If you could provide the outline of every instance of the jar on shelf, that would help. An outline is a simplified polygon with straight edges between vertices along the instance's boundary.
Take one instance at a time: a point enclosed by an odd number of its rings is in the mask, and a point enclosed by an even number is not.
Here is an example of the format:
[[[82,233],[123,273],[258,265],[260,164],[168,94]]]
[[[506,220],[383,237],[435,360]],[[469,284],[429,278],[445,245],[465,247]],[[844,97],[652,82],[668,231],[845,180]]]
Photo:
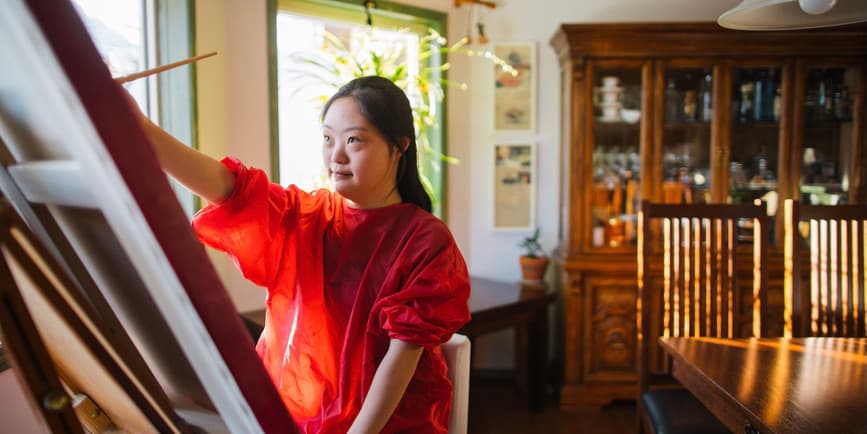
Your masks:
[[[697,109],[697,105],[696,90],[687,90],[684,94],[682,113],[682,119],[688,121],[692,121],[696,120]]]
[[[730,164],[729,182],[731,190],[741,190],[746,188],[748,183],[747,176],[742,163],[734,161],[733,160]]]

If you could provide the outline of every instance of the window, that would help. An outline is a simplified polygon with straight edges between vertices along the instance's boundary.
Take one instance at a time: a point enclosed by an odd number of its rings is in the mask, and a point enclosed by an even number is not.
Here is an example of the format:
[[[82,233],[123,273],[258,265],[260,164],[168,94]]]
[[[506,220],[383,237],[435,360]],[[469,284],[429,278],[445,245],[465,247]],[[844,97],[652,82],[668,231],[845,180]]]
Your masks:
[[[191,57],[193,52],[191,33],[192,0],[72,0],[74,5],[113,76],[122,76],[155,66]],[[164,129],[188,145],[195,145],[194,127],[193,80],[195,66],[181,68],[131,82],[126,85],[132,95],[147,114]],[[187,214],[191,215],[199,205],[190,192],[171,181],[181,204]]]
[[[321,157],[320,111],[323,104],[341,85],[353,77],[349,67],[322,68],[316,64],[332,65],[335,59],[347,60],[349,64],[359,59],[369,59],[370,52],[374,51],[384,58],[391,58],[390,65],[405,65],[409,83],[414,83],[419,74],[432,74],[431,79],[439,80],[441,72],[436,68],[442,61],[439,55],[431,56],[423,66],[419,54],[423,39],[431,30],[442,31],[445,15],[419,9],[378,2],[378,9],[370,10],[373,27],[366,25],[367,17],[365,9],[357,3],[337,1],[277,0],[274,38],[276,57],[272,66],[277,81],[272,86],[272,95],[276,95],[275,134],[273,132],[272,172],[283,185],[294,184],[303,189],[326,187],[327,179]],[[443,116],[442,109],[435,112],[435,128],[425,128],[419,140],[420,169],[428,184],[434,204],[434,214],[442,215],[443,176],[441,128]],[[408,95],[414,107],[425,106],[429,103],[408,90]],[[387,8],[389,13],[380,13]]]
[[[148,13],[145,0],[73,0],[73,4],[113,76],[123,76],[145,69],[149,66],[147,37],[153,31],[147,28],[147,21],[153,23],[152,19],[145,19],[153,14]],[[128,86],[129,91],[149,115],[154,112],[148,100],[148,79],[133,81]]]

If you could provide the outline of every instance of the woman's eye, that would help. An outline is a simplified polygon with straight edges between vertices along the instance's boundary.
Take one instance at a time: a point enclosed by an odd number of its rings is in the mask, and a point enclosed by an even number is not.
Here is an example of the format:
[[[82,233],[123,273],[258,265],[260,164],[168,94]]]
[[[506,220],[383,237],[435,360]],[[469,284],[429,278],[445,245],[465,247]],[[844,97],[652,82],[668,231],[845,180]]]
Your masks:
[[[358,141],[359,140],[355,137],[349,137],[349,140],[348,138],[347,143],[353,143]]]

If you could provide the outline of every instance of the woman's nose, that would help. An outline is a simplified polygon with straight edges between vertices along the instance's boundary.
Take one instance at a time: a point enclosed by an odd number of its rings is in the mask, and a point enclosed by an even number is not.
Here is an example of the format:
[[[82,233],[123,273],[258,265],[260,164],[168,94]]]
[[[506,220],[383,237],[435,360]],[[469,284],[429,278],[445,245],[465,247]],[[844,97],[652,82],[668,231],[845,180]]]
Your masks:
[[[341,144],[336,144],[332,149],[330,159],[331,161],[339,164],[343,164],[348,161],[344,146]]]

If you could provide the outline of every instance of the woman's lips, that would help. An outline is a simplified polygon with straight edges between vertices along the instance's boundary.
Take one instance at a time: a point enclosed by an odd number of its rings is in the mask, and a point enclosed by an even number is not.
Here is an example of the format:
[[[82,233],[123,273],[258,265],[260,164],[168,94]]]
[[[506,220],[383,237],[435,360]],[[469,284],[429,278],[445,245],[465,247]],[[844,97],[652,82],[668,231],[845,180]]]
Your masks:
[[[348,171],[335,171],[333,169],[331,173],[333,177],[340,179],[344,178],[348,178],[352,176],[352,173]]]

